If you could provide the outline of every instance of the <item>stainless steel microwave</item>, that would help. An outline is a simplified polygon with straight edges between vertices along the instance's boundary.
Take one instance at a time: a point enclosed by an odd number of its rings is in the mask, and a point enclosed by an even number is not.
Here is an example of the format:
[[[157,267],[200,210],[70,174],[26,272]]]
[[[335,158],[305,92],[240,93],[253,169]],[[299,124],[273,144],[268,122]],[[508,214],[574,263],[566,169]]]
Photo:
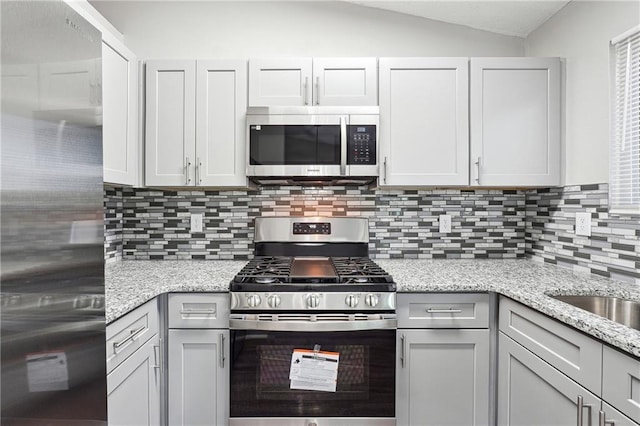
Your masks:
[[[379,111],[378,107],[254,107],[247,110],[247,176],[259,183],[301,183],[305,182],[332,183],[365,183],[373,181],[378,175],[378,143]]]

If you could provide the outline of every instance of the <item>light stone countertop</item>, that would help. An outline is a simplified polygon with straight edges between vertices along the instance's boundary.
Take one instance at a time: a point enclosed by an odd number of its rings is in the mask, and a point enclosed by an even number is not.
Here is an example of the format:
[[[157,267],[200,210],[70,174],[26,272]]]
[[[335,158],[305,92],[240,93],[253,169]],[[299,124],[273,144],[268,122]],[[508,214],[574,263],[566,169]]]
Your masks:
[[[610,295],[640,301],[640,287],[634,285],[547,265],[529,260],[423,260],[407,259],[397,260],[375,259],[376,263],[392,275],[400,292],[464,292],[489,291],[507,296],[631,354],[640,357],[640,332],[551,298],[547,295],[573,294],[590,295]],[[111,322],[157,295],[168,292],[226,292],[230,281],[247,261],[123,261],[106,265],[105,269],[106,281],[106,313],[107,323]]]

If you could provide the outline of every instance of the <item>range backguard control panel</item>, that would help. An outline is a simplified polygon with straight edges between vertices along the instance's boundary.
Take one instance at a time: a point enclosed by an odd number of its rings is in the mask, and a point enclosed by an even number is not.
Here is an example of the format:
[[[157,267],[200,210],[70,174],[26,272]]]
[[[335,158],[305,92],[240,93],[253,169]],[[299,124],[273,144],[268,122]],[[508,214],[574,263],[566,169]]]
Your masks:
[[[331,235],[331,224],[323,222],[322,223],[316,222],[312,223],[308,222],[293,222],[293,235]]]

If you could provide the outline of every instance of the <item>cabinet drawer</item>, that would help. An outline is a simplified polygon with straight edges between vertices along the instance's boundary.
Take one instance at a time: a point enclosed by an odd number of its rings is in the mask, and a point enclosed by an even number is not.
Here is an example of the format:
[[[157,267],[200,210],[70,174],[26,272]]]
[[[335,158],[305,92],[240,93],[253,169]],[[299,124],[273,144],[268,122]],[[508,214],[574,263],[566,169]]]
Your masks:
[[[144,304],[110,324],[108,326],[106,330],[106,342],[107,372],[111,371],[132,354],[153,336],[158,332],[159,326],[157,298],[150,301]]]
[[[229,293],[176,293],[174,294],[169,294],[168,303],[168,324],[169,328],[228,328],[229,304]]]
[[[599,395],[601,387],[602,357],[602,344],[595,340],[555,320],[505,297],[500,297],[499,320],[499,329],[504,333],[574,380],[594,393]]]
[[[398,301],[397,306],[398,328],[489,328],[489,293],[398,293],[397,297]]]
[[[602,395],[603,399],[636,422],[640,422],[640,361],[611,348],[605,346],[603,350],[603,372]]]

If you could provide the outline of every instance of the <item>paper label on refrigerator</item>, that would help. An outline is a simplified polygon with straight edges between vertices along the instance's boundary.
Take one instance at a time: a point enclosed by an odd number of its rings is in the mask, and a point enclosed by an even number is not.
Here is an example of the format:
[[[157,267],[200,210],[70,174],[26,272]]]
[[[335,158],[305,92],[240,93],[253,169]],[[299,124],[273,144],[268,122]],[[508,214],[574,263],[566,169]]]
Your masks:
[[[66,390],[69,388],[68,381],[68,370],[66,352],[50,352],[46,353],[30,354],[26,355],[27,371],[27,375],[29,392],[40,392]]]
[[[339,362],[339,353],[335,352],[319,351],[304,349],[294,349],[291,360],[290,377],[290,389],[311,390],[330,392],[336,392],[338,366]]]

